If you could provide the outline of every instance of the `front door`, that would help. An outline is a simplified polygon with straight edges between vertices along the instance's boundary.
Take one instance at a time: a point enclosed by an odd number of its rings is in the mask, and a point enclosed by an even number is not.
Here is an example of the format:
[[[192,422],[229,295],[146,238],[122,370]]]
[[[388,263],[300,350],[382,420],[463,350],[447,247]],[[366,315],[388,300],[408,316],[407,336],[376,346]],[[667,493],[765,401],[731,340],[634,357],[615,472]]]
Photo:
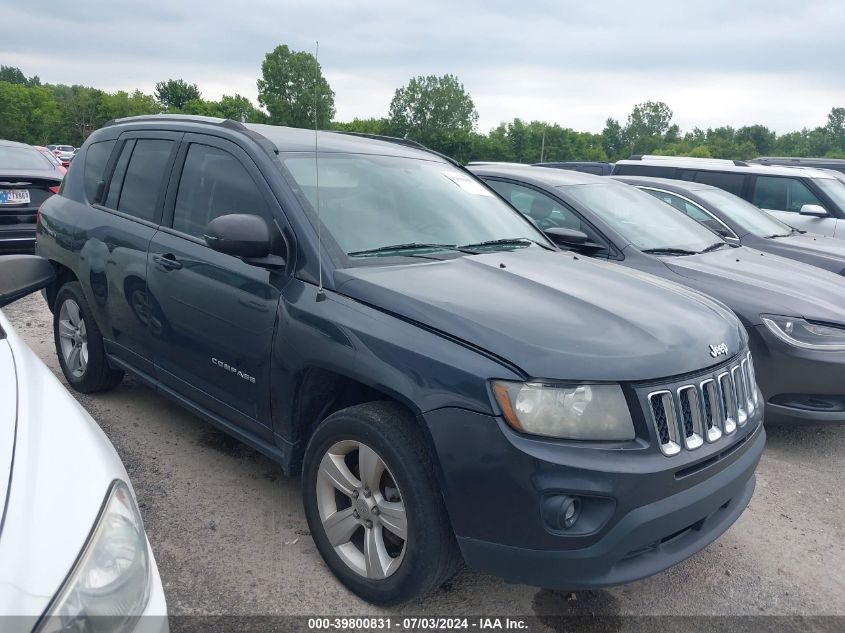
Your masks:
[[[751,202],[791,226],[810,232],[831,237],[835,237],[838,220],[832,215],[825,217],[816,217],[801,215],[800,210],[806,204],[826,207],[815,193],[800,179],[781,176],[756,176]]]
[[[184,160],[180,178],[168,194],[168,218],[151,242],[147,285],[155,311],[153,331],[155,337],[154,360],[159,382],[196,404],[265,439],[272,439],[269,404],[270,382],[270,360],[280,289],[287,278],[285,272],[272,272],[210,249],[202,237],[209,221],[223,214],[248,213],[264,217],[272,228],[282,215],[255,165],[244,151],[231,142],[201,135],[186,135],[182,153]]]

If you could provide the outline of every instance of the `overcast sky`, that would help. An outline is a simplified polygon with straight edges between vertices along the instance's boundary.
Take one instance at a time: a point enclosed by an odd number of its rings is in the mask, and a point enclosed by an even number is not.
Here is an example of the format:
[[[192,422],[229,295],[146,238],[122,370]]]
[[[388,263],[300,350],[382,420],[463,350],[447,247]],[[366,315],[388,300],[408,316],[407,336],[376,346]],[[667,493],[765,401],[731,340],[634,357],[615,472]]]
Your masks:
[[[634,104],[651,99],[668,102],[681,128],[762,123],[782,132],[822,125],[832,106],[845,106],[845,3],[840,0],[594,0],[399,1],[161,0],[127,3],[111,0],[0,0],[4,26],[0,44],[0,63],[15,66],[45,82],[90,85],[111,91],[140,89],[151,94],[157,80],[179,77],[197,83],[205,99],[238,92],[256,101],[256,81],[264,55],[279,44],[313,52],[315,40],[320,40],[320,63],[336,95],[337,120],[386,115],[394,90],[415,75],[453,73],[463,82],[478,108],[480,132],[516,117],[549,121],[580,130],[600,131],[609,115],[624,121]]]

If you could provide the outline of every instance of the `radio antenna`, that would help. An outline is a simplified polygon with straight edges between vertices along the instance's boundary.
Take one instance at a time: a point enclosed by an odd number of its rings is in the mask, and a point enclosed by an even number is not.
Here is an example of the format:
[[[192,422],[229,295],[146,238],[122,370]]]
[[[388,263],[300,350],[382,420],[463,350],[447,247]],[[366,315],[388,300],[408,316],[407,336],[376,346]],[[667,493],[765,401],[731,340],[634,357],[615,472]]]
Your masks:
[[[316,297],[316,301],[322,301],[326,299],[323,287],[322,254],[322,242],[321,238],[322,228],[320,209],[319,160],[318,136],[319,118],[318,108],[319,104],[319,85],[320,71],[318,59],[319,51],[319,41],[317,41],[315,48],[315,66],[314,107],[314,128],[315,166],[316,206],[318,241],[318,289]]]

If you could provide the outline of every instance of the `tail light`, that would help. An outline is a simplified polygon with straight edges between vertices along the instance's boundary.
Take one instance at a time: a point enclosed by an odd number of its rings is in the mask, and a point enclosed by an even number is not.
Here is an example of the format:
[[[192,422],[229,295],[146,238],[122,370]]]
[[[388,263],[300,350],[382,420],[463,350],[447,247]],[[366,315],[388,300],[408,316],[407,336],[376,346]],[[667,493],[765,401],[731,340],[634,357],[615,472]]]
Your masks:
[[[53,194],[57,194],[59,192],[60,186],[58,185],[54,185],[56,186],[50,186],[49,189]]]

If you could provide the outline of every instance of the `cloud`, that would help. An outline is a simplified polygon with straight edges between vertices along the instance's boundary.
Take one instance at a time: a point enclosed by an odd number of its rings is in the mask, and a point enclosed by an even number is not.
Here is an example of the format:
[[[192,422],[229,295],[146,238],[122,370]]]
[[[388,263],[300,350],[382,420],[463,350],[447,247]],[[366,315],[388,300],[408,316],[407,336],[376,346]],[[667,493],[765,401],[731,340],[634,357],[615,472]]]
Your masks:
[[[385,0],[285,2],[271,0],[234,4],[215,0],[157,1],[125,5],[106,0],[64,2],[34,0],[4,8],[4,36],[0,42],[0,60],[54,83],[81,83],[109,90],[138,88],[151,93],[156,80],[180,77],[197,84],[208,99],[237,92],[256,100],[256,82],[263,56],[280,43],[310,52],[319,38],[321,64],[335,92],[339,119],[385,115],[394,90],[414,75],[455,73],[472,94],[480,114],[479,128],[485,130],[513,117],[547,120],[578,129],[599,131],[609,115],[623,120],[634,104],[651,98],[667,101],[682,128],[763,123],[781,131],[819,126],[832,106],[845,104],[841,65],[845,47],[841,33],[845,20],[845,3],[834,0],[665,1],[535,2],[490,1],[398,3]]]

